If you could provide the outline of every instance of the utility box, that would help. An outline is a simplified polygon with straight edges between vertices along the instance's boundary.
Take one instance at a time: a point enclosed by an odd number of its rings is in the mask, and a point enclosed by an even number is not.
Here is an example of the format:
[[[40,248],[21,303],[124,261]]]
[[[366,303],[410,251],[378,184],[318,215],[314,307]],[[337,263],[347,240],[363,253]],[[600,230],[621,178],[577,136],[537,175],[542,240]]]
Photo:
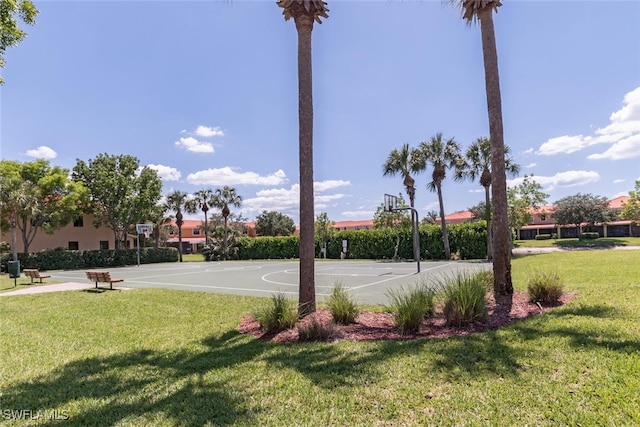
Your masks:
[[[9,278],[19,278],[20,276],[20,261],[8,261],[7,264],[8,271],[9,275]]]

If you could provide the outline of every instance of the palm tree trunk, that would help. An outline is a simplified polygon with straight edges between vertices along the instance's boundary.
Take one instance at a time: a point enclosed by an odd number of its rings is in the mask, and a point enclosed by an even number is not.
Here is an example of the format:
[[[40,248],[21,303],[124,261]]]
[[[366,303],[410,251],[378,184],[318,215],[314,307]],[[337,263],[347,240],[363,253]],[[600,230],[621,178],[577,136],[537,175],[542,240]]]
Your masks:
[[[487,258],[490,262],[493,258],[492,253],[492,232],[491,228],[492,224],[491,217],[491,206],[490,189],[488,185],[485,189],[485,216],[487,227]]]
[[[224,231],[223,250],[223,259],[227,261],[227,245],[228,233],[227,229],[228,221],[227,216],[224,216]]]
[[[441,186],[439,183],[436,188],[437,188],[437,192],[438,196],[440,213],[441,223],[445,256],[445,259],[448,260],[451,258],[451,254],[448,236],[448,232],[446,224],[444,209],[442,193]]]
[[[300,178],[300,255],[299,296],[299,315],[305,315],[316,311],[315,299],[314,234],[314,200],[313,177],[313,117],[311,34],[313,26],[313,21],[311,17],[302,13],[294,18],[298,35],[298,72],[299,94],[299,170]]]
[[[492,231],[494,286],[494,295],[513,295],[513,288],[511,274],[510,232],[508,222],[507,198],[503,130],[497,51],[491,8],[487,7],[480,9],[478,16],[480,21],[485,75],[485,80],[490,132],[491,150],[492,183],[491,187],[492,195],[493,216]]]

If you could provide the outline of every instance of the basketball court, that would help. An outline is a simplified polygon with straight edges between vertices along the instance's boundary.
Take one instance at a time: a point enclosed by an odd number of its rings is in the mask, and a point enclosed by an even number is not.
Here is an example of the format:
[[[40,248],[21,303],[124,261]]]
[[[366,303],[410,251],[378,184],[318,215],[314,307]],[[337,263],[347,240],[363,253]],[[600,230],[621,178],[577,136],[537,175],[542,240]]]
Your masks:
[[[297,299],[299,278],[299,260],[261,260],[259,261],[235,261],[146,264],[139,266],[94,269],[110,271],[112,277],[125,279],[118,286],[133,288],[165,288],[192,291],[269,297],[273,294],[282,293],[293,299]],[[328,296],[337,281],[343,284],[360,304],[388,304],[387,292],[422,283],[435,284],[444,277],[449,277],[461,272],[474,272],[491,268],[491,264],[483,262],[445,261],[422,261],[418,274],[416,262],[390,262],[359,260],[317,260],[315,266],[316,292],[319,302]],[[86,277],[85,270],[49,271],[52,280],[63,282],[90,283]]]

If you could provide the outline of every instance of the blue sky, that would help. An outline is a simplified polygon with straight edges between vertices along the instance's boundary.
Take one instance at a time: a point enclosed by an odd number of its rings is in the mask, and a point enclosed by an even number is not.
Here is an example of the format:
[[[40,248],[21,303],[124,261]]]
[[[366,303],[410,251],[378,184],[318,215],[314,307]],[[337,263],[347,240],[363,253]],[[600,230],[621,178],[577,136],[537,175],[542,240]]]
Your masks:
[[[285,22],[275,1],[35,1],[40,13],[35,26],[26,28],[29,37],[6,53],[5,84],[1,89],[1,158],[26,162],[42,157],[71,170],[78,159],[87,161],[102,153],[135,155],[143,164],[156,168],[163,179],[164,195],[175,189],[191,193],[206,187],[234,186],[244,200],[240,212],[251,221],[264,210],[277,210],[298,220],[297,38],[293,21]],[[404,192],[401,177],[382,177],[382,165],[390,151],[407,143],[414,147],[438,133],[456,140],[466,149],[476,138],[489,135],[479,25],[466,25],[456,8],[439,1],[329,1],[329,18],[313,29],[316,213],[327,212],[333,221],[370,219],[386,193]],[[629,192],[640,175],[640,1],[527,1],[505,0],[495,19],[502,92],[505,140],[523,174],[532,174],[550,195],[549,202],[580,192],[612,198]],[[461,211],[484,200],[479,183],[453,181],[450,173],[444,185],[445,212]],[[429,173],[416,176],[416,204],[420,217],[437,208],[437,196],[426,189]]]

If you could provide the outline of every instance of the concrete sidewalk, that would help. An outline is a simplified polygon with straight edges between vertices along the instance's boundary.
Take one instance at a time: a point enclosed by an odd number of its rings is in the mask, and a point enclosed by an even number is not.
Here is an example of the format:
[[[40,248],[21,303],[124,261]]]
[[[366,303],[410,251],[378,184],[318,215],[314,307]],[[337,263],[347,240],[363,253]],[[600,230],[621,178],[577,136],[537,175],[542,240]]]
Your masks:
[[[36,286],[17,290],[0,293],[0,297],[3,296],[23,295],[30,294],[43,293],[78,290],[91,289],[95,289],[95,284],[87,283],[68,282],[56,284]],[[127,290],[131,288],[117,287],[114,286],[114,290]],[[98,288],[102,290],[106,288]]]

